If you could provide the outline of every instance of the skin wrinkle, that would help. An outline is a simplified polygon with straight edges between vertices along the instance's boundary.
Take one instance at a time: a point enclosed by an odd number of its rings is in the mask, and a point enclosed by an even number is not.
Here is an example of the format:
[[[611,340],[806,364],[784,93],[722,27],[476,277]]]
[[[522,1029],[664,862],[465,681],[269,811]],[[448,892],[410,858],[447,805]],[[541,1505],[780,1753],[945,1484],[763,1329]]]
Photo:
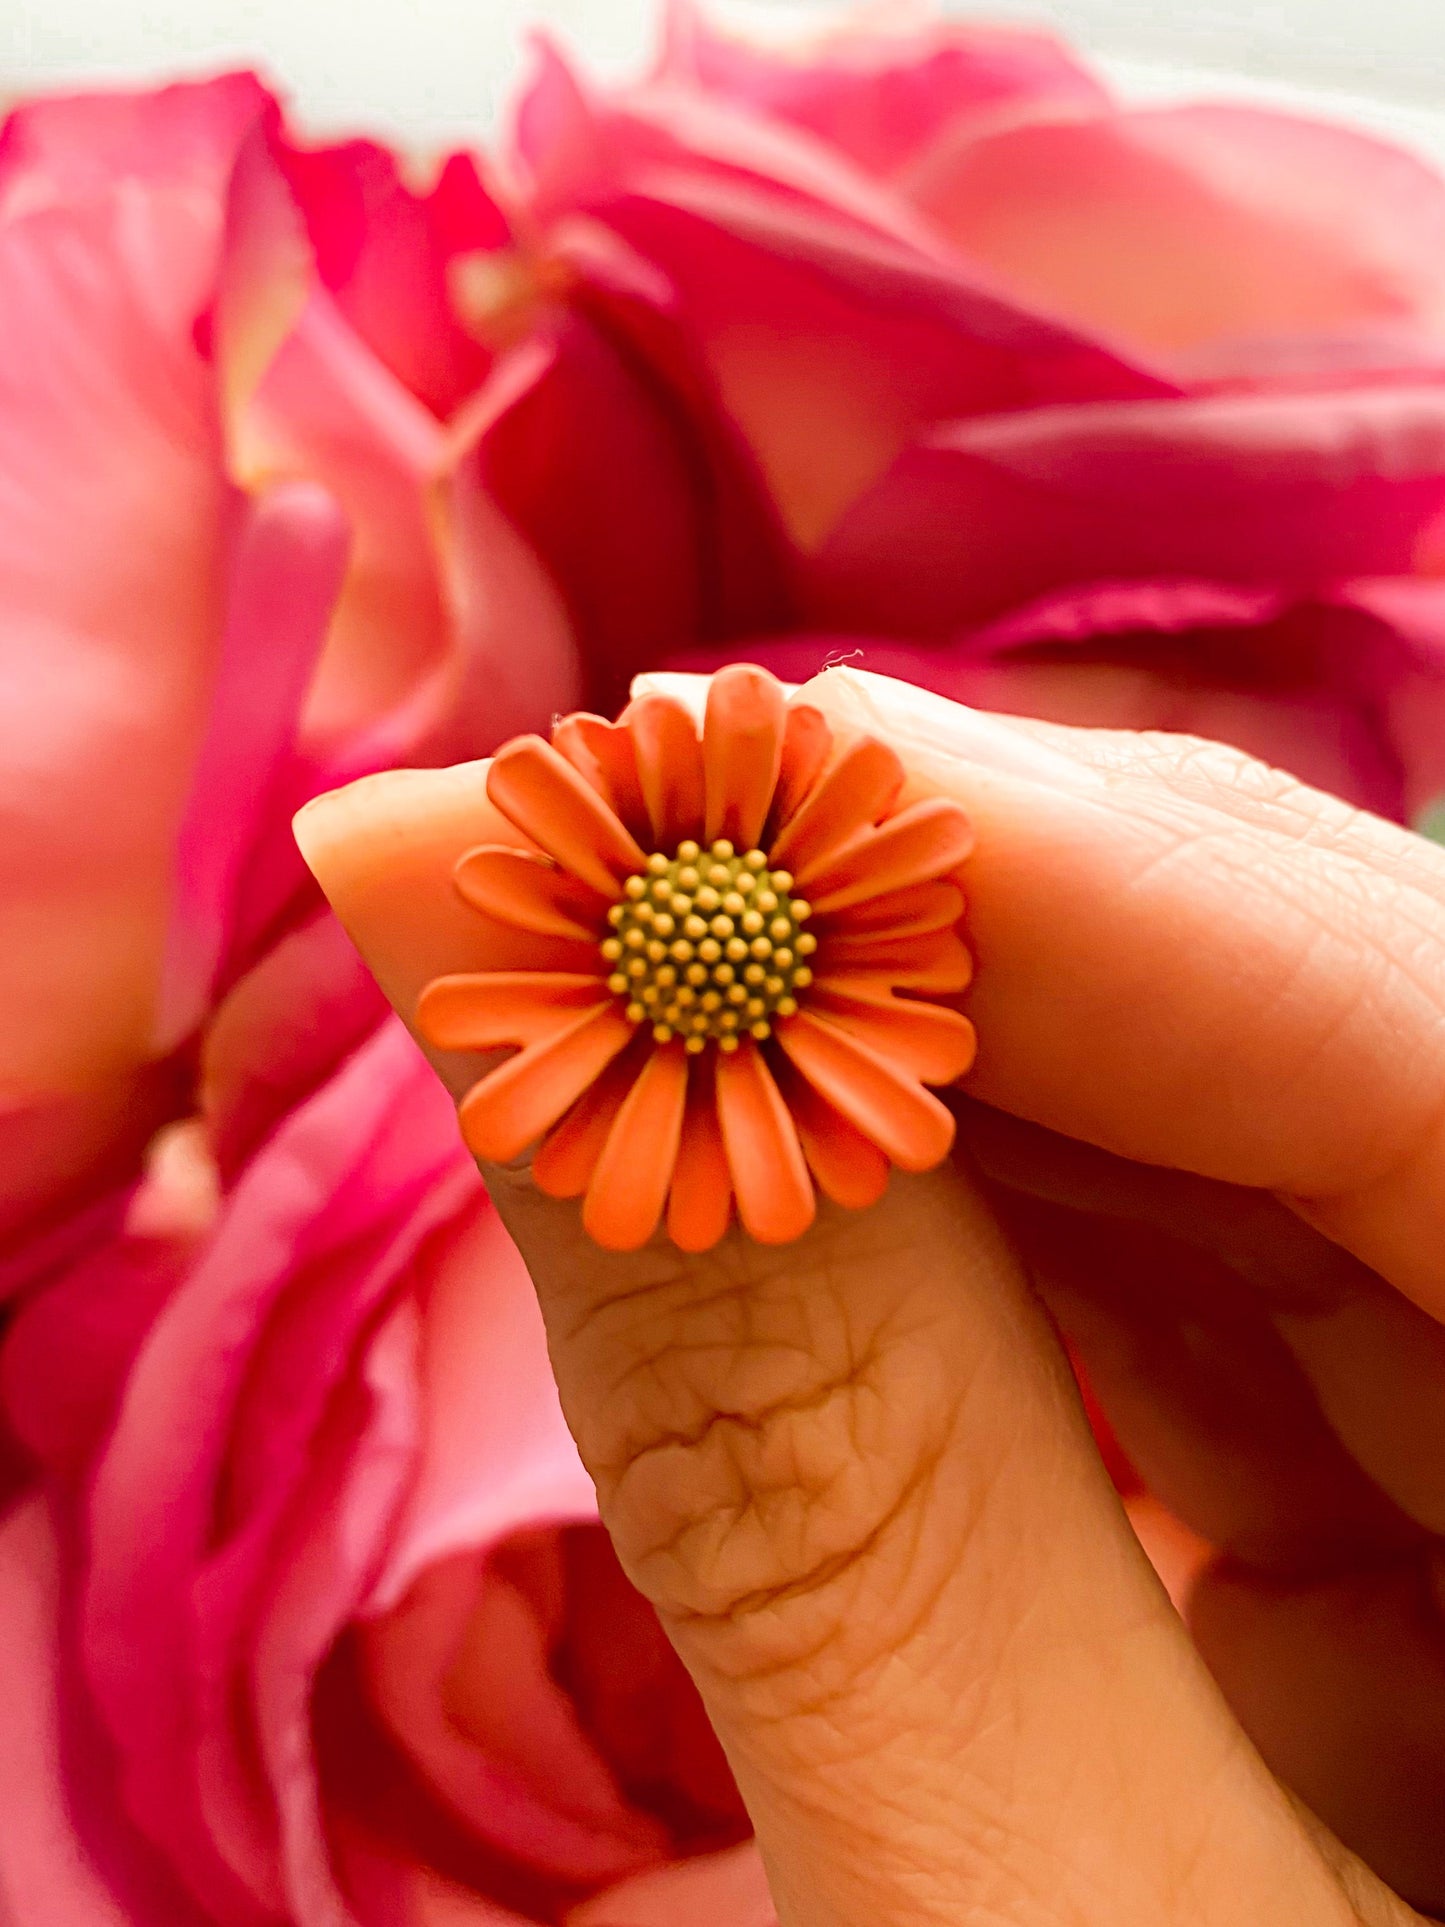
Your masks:
[[[1429,908],[1418,920],[1412,915],[1401,919],[1418,929],[1434,964],[1433,974],[1412,967],[1394,951],[1381,951],[1372,939],[1368,919],[1352,913],[1344,937],[1339,928],[1338,906],[1347,900],[1337,887],[1334,867],[1324,873],[1322,890],[1291,886],[1286,897],[1275,886],[1282,881],[1293,886],[1298,867],[1293,853],[1262,837],[1258,846],[1260,865],[1237,859],[1238,832],[1226,824],[1216,831],[1161,822],[1159,827],[1178,838],[1156,852],[1122,885],[1133,894],[1149,894],[1146,886],[1177,864],[1182,867],[1195,905],[1200,901],[1196,878],[1190,875],[1190,861],[1216,837],[1228,860],[1221,871],[1220,896],[1235,899],[1242,892],[1268,894],[1268,912],[1277,922],[1282,902],[1314,927],[1312,943],[1291,949],[1290,984],[1305,982],[1315,943],[1339,952],[1338,964],[1316,969],[1317,981],[1345,984],[1354,1004],[1339,1009],[1334,1019],[1342,1035],[1355,1011],[1364,1012],[1373,1023],[1400,1010],[1400,986],[1408,986],[1411,1002],[1424,1016],[1409,1027],[1413,1040],[1432,1027],[1441,1033],[1441,1063],[1421,1062],[1417,1076],[1424,1113],[1402,1125],[1399,1105],[1388,1129],[1429,1135],[1445,1108],[1437,1101],[1445,1068],[1445,1024],[1438,1015],[1445,1004],[1445,918],[1432,898],[1403,884],[1390,913],[1399,917],[1406,901],[1415,909],[1422,901]],[[1381,1146],[1378,1161],[1360,1155],[1358,1144],[1351,1144],[1349,1176],[1341,1175],[1339,1189],[1370,1184],[1410,1157],[1423,1138],[1413,1137],[1404,1145],[1398,1140]],[[1335,1033],[1327,1020],[1319,1031],[1301,1040],[1297,1055],[1302,1070],[1317,1056],[1322,1040]],[[1283,1172],[1271,1188],[1291,1199],[1296,1191]],[[1352,861],[1343,866],[1346,875],[1358,874],[1363,867]],[[1261,1005],[1260,1028],[1271,1029]]]
[[[1233,1722],[1140,1555],[1093,1453],[1063,1358],[1019,1267],[960,1167],[891,1188],[881,1207],[776,1252],[732,1246],[718,1268],[687,1266],[703,1296],[689,1311],[653,1251],[614,1262],[580,1244],[573,1206],[515,1195],[504,1204],[537,1275],[567,1411],[590,1462],[619,1441],[638,1476],[680,1473],[695,1489],[671,1493],[644,1524],[607,1512],[624,1557],[666,1538],[694,1584],[715,1583],[719,1546],[735,1582],[753,1559],[789,1564],[802,1593],[776,1593],[739,1615],[667,1621],[717,1721],[772,1862],[782,1927],[1176,1927],[1360,1927],[1358,1902]],[[1257,1069],[1268,1084],[1323,1047],[1345,1088],[1389,1024],[1378,1001],[1428,977],[1436,943],[1433,891],[1410,901],[1424,939],[1406,939],[1403,976],[1365,960],[1358,1013],[1305,998],[1335,952],[1309,936],[1324,911],[1344,919],[1347,945],[1394,889],[1342,874],[1322,907],[1313,863],[1303,881],[1269,900],[1295,918],[1303,952],[1275,971],[1275,1007],[1297,1033]],[[1258,863],[1280,863],[1278,827],[1238,838],[1244,854],[1222,863],[1214,818],[1190,847],[1168,802],[1157,804],[1164,831],[1129,820],[1123,779],[1088,790],[1082,833],[1104,832],[1099,888],[1150,840],[1173,839],[1220,897],[1257,890]],[[1018,838],[996,793],[973,914],[1007,946],[1064,872],[1047,867],[1049,814],[1020,808]],[[1165,865],[1123,904],[1148,956],[1124,957],[1121,1006],[1145,963],[1175,968],[1165,993],[1207,1004],[1208,964],[1152,927],[1174,909]],[[1297,794],[1267,773],[1249,809],[1284,820]],[[906,1450],[887,1434],[888,1404],[940,1408],[928,1426],[903,1410]],[[1243,1243],[1268,1274],[1274,1251],[1261,1215]],[[847,1460],[904,1465],[918,1492],[875,1470],[851,1477]],[[1016,983],[1027,997],[1048,988],[1022,948]],[[1284,1248],[1281,1295],[1309,1262],[1304,1248]],[[810,1560],[820,1542],[845,1563],[822,1580]],[[1157,999],[1132,1045],[1148,1060]],[[1234,1192],[1220,1184],[1210,1204],[1226,1217]],[[1252,1022],[1236,1056],[1260,1053]],[[1107,928],[1086,959],[1107,964]],[[1069,1708],[1075,1729],[1060,1745],[1059,1714]],[[905,1306],[896,1331],[879,1303]],[[985,957],[983,1006],[996,1009]]]

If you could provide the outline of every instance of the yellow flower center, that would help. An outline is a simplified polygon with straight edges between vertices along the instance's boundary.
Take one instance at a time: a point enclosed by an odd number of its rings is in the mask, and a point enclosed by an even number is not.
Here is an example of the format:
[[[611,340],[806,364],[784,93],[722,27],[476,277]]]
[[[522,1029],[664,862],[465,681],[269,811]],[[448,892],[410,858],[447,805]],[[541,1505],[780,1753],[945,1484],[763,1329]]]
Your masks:
[[[635,1024],[649,1023],[659,1044],[681,1036],[689,1053],[699,1053],[712,1041],[724,1052],[736,1050],[743,1034],[763,1042],[771,1035],[771,1019],[792,1015],[813,974],[807,960],[817,948],[817,938],[802,928],[812,912],[808,903],[792,895],[793,878],[786,870],[769,870],[766,855],[756,848],[740,855],[725,838],[704,849],[695,840],[681,842],[674,857],[652,853],[645,870],[626,879],[623,900],[607,913],[612,932],[601,945],[610,991],[627,999],[626,1014]]]

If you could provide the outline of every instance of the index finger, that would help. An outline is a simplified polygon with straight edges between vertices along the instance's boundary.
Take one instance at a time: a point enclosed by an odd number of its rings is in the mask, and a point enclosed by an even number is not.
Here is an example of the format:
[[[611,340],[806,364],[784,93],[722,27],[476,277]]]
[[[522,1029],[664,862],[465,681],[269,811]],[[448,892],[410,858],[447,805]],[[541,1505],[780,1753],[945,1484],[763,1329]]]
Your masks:
[[[800,692],[839,727],[890,736],[926,785],[963,803],[979,831],[970,869],[970,940],[979,967],[970,1002],[980,1050],[967,1087],[989,1103],[1124,1156],[1274,1192],[1440,1320],[1445,1318],[1445,859],[1433,845],[1224,746],[1182,737],[1082,730],[994,718],[888,678],[837,668]]]

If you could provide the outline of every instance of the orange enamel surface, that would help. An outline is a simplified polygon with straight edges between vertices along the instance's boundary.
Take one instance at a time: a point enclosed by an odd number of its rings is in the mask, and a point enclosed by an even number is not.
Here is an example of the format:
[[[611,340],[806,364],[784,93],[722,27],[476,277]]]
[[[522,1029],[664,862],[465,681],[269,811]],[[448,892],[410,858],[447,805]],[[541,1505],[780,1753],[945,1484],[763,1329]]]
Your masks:
[[[635,1250],[647,1242],[657,1227],[672,1179],[682,1131],[688,1084],[688,1062],[680,1040],[654,1049],[617,1113],[589,1185],[583,1207],[583,1226],[599,1245],[617,1251]]]
[[[660,695],[647,695],[630,704],[623,718],[632,735],[640,786],[652,828],[652,848],[669,852],[687,836],[698,834],[704,810],[704,784],[702,748],[692,716],[681,704]]]
[[[600,793],[635,838],[650,841],[651,828],[638,777],[635,750],[631,731],[623,724],[609,722],[595,715],[579,713],[561,719],[553,729],[552,743]]]
[[[973,841],[964,813],[943,800],[896,808],[905,770],[886,744],[860,737],[839,751],[824,716],[807,705],[791,707],[768,672],[741,664],[712,678],[705,707],[656,692],[637,698],[617,725],[587,714],[562,719],[549,742],[527,736],[507,745],[492,763],[363,782],[304,815],[297,834],[339,911],[367,927],[367,959],[423,1038],[460,1103],[463,1136],[480,1159],[506,1162],[531,1149],[536,1185],[554,1197],[583,1198],[583,1224],[596,1242],[620,1251],[644,1244],[662,1219],[679,1249],[701,1253],[725,1235],[733,1212],[759,1242],[787,1243],[812,1223],[818,1192],[851,1209],[875,1202],[893,1164],[924,1171],[948,1155],[955,1124],[929,1086],[953,1084],[972,1064],[975,1036],[966,1017],[939,1004],[967,987],[973,964],[959,931],[965,901],[956,877]],[[630,927],[611,945],[609,913],[652,852],[722,837],[794,873],[782,895],[809,900],[801,976],[798,1011],[727,1051],[709,1040],[696,1055],[625,1016],[635,970],[608,989]],[[781,935],[735,905],[725,909],[760,959]],[[465,1085],[500,1047],[514,1053]],[[747,951],[727,950],[741,984]],[[738,931],[711,932],[714,953]],[[678,938],[677,966],[692,966]]]
[[[809,871],[828,862],[834,853],[879,819],[896,798],[904,780],[904,768],[895,753],[881,742],[865,738],[853,743],[815,785],[790,821],[783,828],[770,853],[771,866],[790,869],[806,889]]]
[[[441,1050],[487,1050],[510,1044],[528,1045],[570,1027],[581,1010],[600,1008],[610,1001],[603,981],[597,975],[524,971],[460,974],[433,980],[419,998],[416,1022],[422,1037]]]
[[[718,1119],[711,1065],[701,1061],[692,1068],[681,1140],[668,1203],[667,1230],[674,1243],[683,1251],[696,1254],[712,1248],[726,1233],[732,1210],[732,1185]]]
[[[795,1121],[804,1154],[820,1190],[843,1208],[862,1209],[876,1202],[886,1190],[890,1168],[888,1158],[784,1059],[779,1072],[779,1084]]]
[[[864,830],[856,840],[800,875],[799,882],[809,893],[816,915],[830,915],[886,890],[893,891],[946,875],[960,864],[973,848],[974,837],[970,821],[959,807],[942,799],[927,799],[907,807],[875,829]]]
[[[929,1171],[947,1156],[954,1138],[954,1120],[945,1106],[933,1095],[903,1075],[883,1057],[857,1039],[803,1010],[777,1027],[778,1043],[803,1076],[832,1104],[856,1125],[892,1162],[909,1171]]]
[[[487,1074],[464,1098],[458,1110],[464,1137],[476,1157],[502,1163],[519,1155],[543,1135],[631,1041],[635,1030],[613,1001],[596,1012],[585,1013],[558,1036],[530,1045]]]
[[[790,1113],[760,1051],[749,1038],[734,1054],[718,1056],[716,1071],[717,1108],[722,1138],[742,1223],[753,1238],[762,1243],[787,1243],[801,1235],[814,1219],[816,1207],[813,1186]]]
[[[587,1189],[618,1111],[646,1059],[646,1052],[639,1049],[640,1039],[634,1040],[634,1047],[624,1051],[579,1098],[546,1136],[533,1158],[532,1175],[538,1187],[549,1195],[560,1198],[580,1197]]]
[[[487,784],[489,800],[567,871],[611,900],[617,897],[619,882],[642,867],[646,856],[604,800],[571,763],[539,737],[522,737],[503,747],[493,760]]]
[[[938,1005],[902,998],[858,986],[843,992],[826,983],[818,986],[809,1006],[819,1017],[862,1042],[922,1084],[945,1085],[958,1081],[971,1068],[976,1054],[976,1035],[972,1024],[957,1012]]]
[[[471,850],[455,865],[455,884],[465,900],[481,913],[527,932],[597,943],[605,921],[607,899],[540,857],[502,846],[490,845]]]
[[[841,985],[843,980],[859,974],[922,994],[939,995],[956,994],[970,985],[974,962],[966,946],[952,929],[897,940],[886,934],[856,938],[830,934],[820,946],[818,981]]]
[[[893,941],[953,927],[962,916],[964,905],[963,894],[953,883],[925,882],[866,899],[851,908],[847,916],[828,920],[818,916],[814,927],[820,931],[836,926],[841,934],[852,936],[868,933]]]
[[[785,692],[773,675],[748,665],[735,665],[717,672],[709,687],[703,735],[705,806],[703,842],[726,836],[743,852],[757,846],[767,819],[781,765],[786,715]]]
[[[787,711],[777,787],[769,816],[776,834],[791,819],[822,772],[833,745],[832,731],[822,713],[808,704],[792,704]]]

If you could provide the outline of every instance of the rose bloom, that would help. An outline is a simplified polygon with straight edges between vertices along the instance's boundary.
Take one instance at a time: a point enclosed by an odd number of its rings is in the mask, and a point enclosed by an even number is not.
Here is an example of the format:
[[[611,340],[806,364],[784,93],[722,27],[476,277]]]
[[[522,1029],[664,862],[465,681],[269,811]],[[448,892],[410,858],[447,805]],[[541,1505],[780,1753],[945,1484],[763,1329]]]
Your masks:
[[[533,288],[533,322],[476,453],[492,489],[563,587],[591,662],[614,664],[619,701],[629,672],[665,658],[704,668],[742,656],[798,679],[841,657],[986,706],[1075,722],[1186,730],[1230,741],[1393,817],[1411,816],[1445,788],[1439,695],[1445,595],[1445,184],[1420,161],[1354,132],[1245,106],[1122,108],[1050,39],[937,24],[836,32],[807,47],[769,51],[727,39],[682,3],[650,79],[622,92],[595,89],[550,49],[516,113],[506,166],[527,208],[507,289]],[[479,327],[500,284],[495,275],[470,289]]]
[[[411,192],[381,148],[296,149],[260,84],[243,74],[148,95],[40,100],[11,113],[0,138],[0,956],[0,1297],[19,1289],[120,1218],[151,1134],[192,1106],[196,1044],[218,995],[284,930],[318,905],[288,830],[305,796],[379,764],[446,753],[462,715],[467,749],[487,747],[575,695],[570,643],[542,605],[556,600],[499,521],[452,482],[453,447],[441,418],[489,372],[491,355],[460,328],[445,291],[447,259],[501,243],[507,231],[471,160],[454,156],[427,195]],[[511,589],[504,618],[476,590],[500,577]],[[514,620],[529,637],[525,659],[503,626]],[[471,678],[485,679],[486,705],[470,700]]]
[[[613,715],[637,669],[751,659],[794,679],[841,655],[1001,709],[1221,736],[1387,814],[1407,818],[1445,787],[1438,659],[1445,623],[1444,189],[1427,169],[1365,137],[1247,108],[1123,109],[1057,43],[1028,33],[909,22],[771,52],[730,40],[677,6],[656,72],[625,92],[597,91],[548,51],[488,164],[455,155],[422,187],[373,143],[303,149],[253,80],[21,107],[0,140],[0,908],[4,1283],[16,1303],[0,1363],[12,1508],[0,1528],[0,1651],[6,1663],[0,1909],[41,1927],[230,1923],[767,1927],[773,1913],[733,1786],[687,1681],[613,1561],[556,1407],[529,1289],[436,1089],[308,883],[286,825],[307,795],[390,763],[474,757],[580,703]],[[447,954],[467,956],[476,917],[459,895],[443,909]]]

